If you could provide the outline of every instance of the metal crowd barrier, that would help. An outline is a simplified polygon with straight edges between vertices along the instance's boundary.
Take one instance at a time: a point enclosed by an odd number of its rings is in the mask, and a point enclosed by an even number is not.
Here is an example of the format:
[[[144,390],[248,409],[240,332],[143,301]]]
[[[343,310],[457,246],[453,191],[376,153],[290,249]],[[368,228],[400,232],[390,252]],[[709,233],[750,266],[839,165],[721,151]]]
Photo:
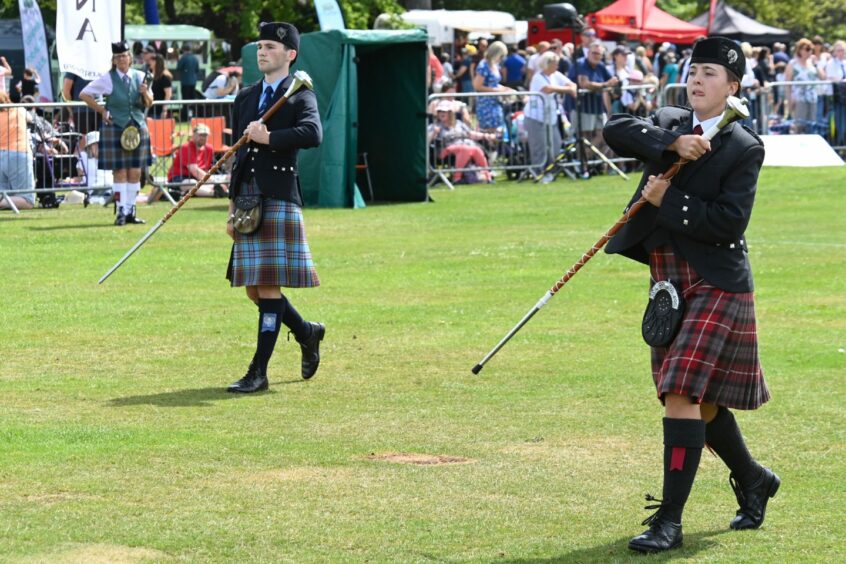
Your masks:
[[[431,94],[428,99],[429,123],[427,129],[428,148],[426,158],[430,187],[439,180],[452,190],[453,184],[449,177],[464,179],[467,173],[485,176],[502,173],[515,178],[538,174],[532,172],[532,168],[542,169],[543,163],[533,165],[530,153],[530,142],[522,111],[532,97],[542,104],[543,96],[538,92],[520,92],[504,93],[449,93]],[[469,130],[465,137],[444,139],[436,110],[437,106],[445,101],[457,104],[456,121],[464,124]],[[478,119],[475,112],[477,100],[483,98],[496,98],[503,109],[503,121],[496,129],[481,130],[478,126]],[[547,154],[551,145],[551,132],[544,127],[542,142],[538,137],[535,149]],[[464,160],[467,166],[458,166]]]
[[[772,82],[758,88],[746,87],[742,89],[742,94],[750,101],[750,118],[742,122],[760,135],[775,135],[808,133],[821,135],[837,151],[846,151],[846,93],[839,95],[837,85],[846,84],[844,81],[786,81]],[[681,100],[685,88],[685,84],[670,84],[661,91],[660,101],[661,105],[669,104],[671,95]]]
[[[10,196],[20,196],[34,206],[53,207],[58,206],[56,193],[79,190],[91,195],[109,195],[112,187],[107,175],[89,171],[80,172],[86,160],[80,158],[80,151],[84,150],[86,133],[100,130],[101,116],[82,102],[60,103],[0,104],[0,127],[4,132],[0,137],[7,146],[0,147],[3,152],[3,176],[21,184],[10,188],[0,185],[0,203],[5,202],[15,213],[19,212]],[[147,171],[148,183],[162,190],[162,195],[172,203],[176,203],[167,188],[182,186],[184,182],[167,182],[167,176],[174,156],[184,142],[190,139],[193,127],[201,122],[210,128],[209,142],[219,156],[231,143],[232,99],[218,100],[196,100],[156,101],[146,112],[153,163]],[[228,183],[228,170],[209,179],[209,185]],[[23,132],[18,132],[19,112],[24,112],[26,125]]]

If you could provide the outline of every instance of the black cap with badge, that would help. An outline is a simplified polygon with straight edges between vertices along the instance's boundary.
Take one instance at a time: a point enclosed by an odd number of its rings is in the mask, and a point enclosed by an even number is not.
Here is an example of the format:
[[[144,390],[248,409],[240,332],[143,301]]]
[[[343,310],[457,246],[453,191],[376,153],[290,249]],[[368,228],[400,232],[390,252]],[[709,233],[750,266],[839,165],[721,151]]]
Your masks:
[[[717,36],[713,36],[699,41],[694,44],[693,52],[691,58],[691,64],[700,63],[706,63],[715,64],[723,66],[734,75],[735,79],[739,80],[744,76],[746,65],[746,60],[739,45],[734,41],[725,37]]]
[[[121,54],[129,51],[129,44],[125,41],[120,41],[111,43],[111,48],[113,55]]]
[[[291,49],[295,50],[299,50],[299,43],[300,39],[298,30],[294,25],[284,22],[263,22],[259,24],[260,26],[260,40],[266,40],[279,42]]]

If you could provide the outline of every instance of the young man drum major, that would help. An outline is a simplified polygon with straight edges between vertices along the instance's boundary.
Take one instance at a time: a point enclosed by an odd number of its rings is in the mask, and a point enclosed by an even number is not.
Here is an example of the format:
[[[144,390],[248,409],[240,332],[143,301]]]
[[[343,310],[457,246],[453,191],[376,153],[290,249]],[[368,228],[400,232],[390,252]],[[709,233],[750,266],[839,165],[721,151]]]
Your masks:
[[[281,287],[302,288],[319,286],[319,282],[306,238],[301,208],[303,202],[296,168],[298,149],[318,146],[323,138],[315,95],[307,87],[297,91],[263,124],[258,120],[285,92],[292,82],[289,69],[296,59],[299,46],[299,33],[292,24],[275,22],[261,24],[257,55],[258,68],[265,75],[262,81],[243,89],[234,100],[233,121],[236,138],[248,133],[250,141],[238,150],[231,177],[228,234],[234,241],[227,274],[232,286],[245,287],[248,298],[259,307],[257,348],[245,376],[228,387],[228,392],[249,393],[266,390],[268,386],[267,369],[282,323],[294,334],[302,353],[301,374],[304,379],[312,378],[320,362],[319,345],[325,334],[324,324],[304,320],[281,291]],[[262,220],[258,230],[250,234],[239,233],[233,226],[236,196],[260,193],[262,200]]]
[[[721,129],[710,142],[701,134],[719,121],[729,96],[737,95],[746,61],[738,45],[727,38],[713,37],[695,43],[686,88],[691,108],[665,107],[649,119],[617,114],[604,127],[605,140],[618,155],[642,159],[646,168],[632,203],[642,195],[650,203],[617,233],[606,249],[649,265],[653,288],[681,296],[686,303],[674,338],[651,338],[650,323],[644,325],[644,337],[651,346],[652,370],[658,397],[665,404],[664,430],[663,499],[648,508],[658,510],[642,523],[650,528],[630,541],[629,548],[641,552],[661,552],[682,545],[682,515],[706,442],[731,470],[730,481],[740,506],[729,526],[733,529],[755,529],[763,524],[767,503],[780,487],[779,477],[753,459],[730,409],[755,410],[771,398],[759,363],[752,276],[747,254],[745,231],[751,216],[759,171],[764,158],[763,142],[752,132],[736,122]],[[663,179],[661,173],[680,157],[691,161],[671,181]]]

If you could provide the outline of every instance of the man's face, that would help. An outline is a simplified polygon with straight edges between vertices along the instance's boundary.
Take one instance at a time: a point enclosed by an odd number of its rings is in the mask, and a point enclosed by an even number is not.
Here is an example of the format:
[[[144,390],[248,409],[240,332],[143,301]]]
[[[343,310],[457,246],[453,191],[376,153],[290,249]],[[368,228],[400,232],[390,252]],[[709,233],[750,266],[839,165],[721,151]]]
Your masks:
[[[592,45],[590,48],[588,57],[590,65],[595,66],[601,62],[602,56],[602,47],[599,45]]]
[[[197,148],[202,148],[207,143],[208,139],[208,134],[203,132],[194,132],[193,137],[193,142]]]
[[[258,43],[257,56],[258,67],[261,72],[268,74],[290,66],[291,62],[296,56],[296,51],[291,49],[279,42],[266,40],[260,40]]]

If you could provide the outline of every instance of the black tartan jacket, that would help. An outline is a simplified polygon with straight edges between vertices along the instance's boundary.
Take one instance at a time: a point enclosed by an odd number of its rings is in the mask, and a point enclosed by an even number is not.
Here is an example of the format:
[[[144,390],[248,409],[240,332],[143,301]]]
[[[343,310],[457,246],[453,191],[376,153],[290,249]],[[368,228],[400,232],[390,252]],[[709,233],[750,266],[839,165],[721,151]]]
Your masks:
[[[236,190],[230,190],[231,199],[237,194],[242,182],[254,177],[263,196],[289,201],[302,207],[303,203],[298,174],[296,170],[298,149],[317,147],[322,142],[322,128],[318,112],[316,97],[312,91],[304,87],[294,94],[274,113],[266,124],[270,134],[270,144],[247,143],[237,151],[231,177],[231,184]],[[262,81],[242,89],[233,102],[233,132],[236,139],[240,139],[249,123],[259,119],[258,110],[262,89]],[[289,75],[278,86],[271,101],[270,106],[282,97],[294,79]]]
[[[648,203],[609,241],[606,253],[618,253],[648,265],[648,250],[643,243],[647,241],[665,240],[710,284],[729,292],[751,292],[754,288],[744,233],[751,216],[758,176],[764,157],[763,143],[754,133],[735,122],[721,130],[711,141],[711,150],[698,160],[686,164],[672,181],[659,208]],[[621,114],[613,115],[604,127],[603,134],[608,145],[620,156],[636,158],[644,162],[644,173],[629,206],[639,199],[649,176],[664,172],[680,157],[665,149],[680,135],[692,133],[692,109],[666,106],[647,119]]]

